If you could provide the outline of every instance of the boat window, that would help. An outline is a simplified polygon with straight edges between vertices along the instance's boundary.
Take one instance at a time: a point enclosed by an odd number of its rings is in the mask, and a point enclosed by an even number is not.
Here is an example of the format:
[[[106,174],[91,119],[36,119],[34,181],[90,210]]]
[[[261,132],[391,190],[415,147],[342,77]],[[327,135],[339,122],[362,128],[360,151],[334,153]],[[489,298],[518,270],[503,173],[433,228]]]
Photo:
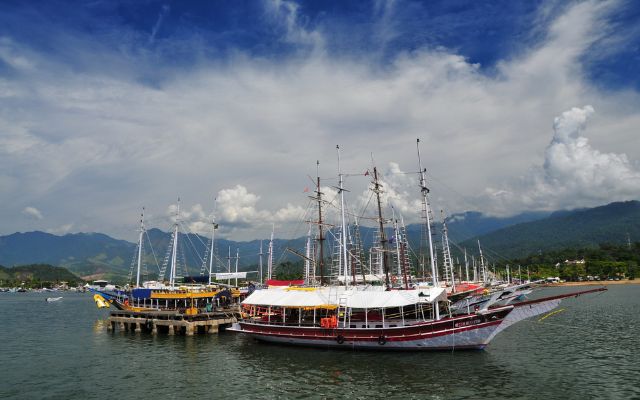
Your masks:
[[[380,325],[375,325],[375,328],[381,328],[384,326]]]
[[[350,328],[356,328],[356,325],[350,325]]]

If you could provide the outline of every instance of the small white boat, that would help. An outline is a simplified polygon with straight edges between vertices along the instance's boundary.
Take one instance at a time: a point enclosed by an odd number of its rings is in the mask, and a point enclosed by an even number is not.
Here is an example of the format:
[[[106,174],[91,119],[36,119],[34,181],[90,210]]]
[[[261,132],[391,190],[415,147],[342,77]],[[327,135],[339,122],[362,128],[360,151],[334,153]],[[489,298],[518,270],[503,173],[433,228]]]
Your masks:
[[[60,300],[64,297],[47,297],[46,300],[48,302],[55,302]]]

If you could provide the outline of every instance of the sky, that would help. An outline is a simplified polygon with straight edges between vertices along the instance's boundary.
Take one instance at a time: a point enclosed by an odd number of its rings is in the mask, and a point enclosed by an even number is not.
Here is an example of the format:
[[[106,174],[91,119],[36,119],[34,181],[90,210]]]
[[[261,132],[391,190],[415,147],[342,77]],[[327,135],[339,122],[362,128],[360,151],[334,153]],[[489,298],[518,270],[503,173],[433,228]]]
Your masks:
[[[348,215],[368,224],[372,209],[369,188],[374,165],[381,175],[385,213],[400,216],[408,223],[420,221],[417,137],[434,209],[450,214],[473,210],[502,217],[526,211],[570,209],[640,198],[640,4],[635,1],[330,1],[265,0],[221,2],[203,1],[2,1],[0,10],[0,234],[38,230],[54,233],[99,232],[134,241],[142,206],[148,226],[169,229],[180,197],[180,219],[189,231],[207,233],[214,216],[224,237],[239,240],[267,238],[274,228],[277,237],[304,236],[314,215],[310,196],[317,171],[321,177],[328,222],[337,224],[339,167],[344,175]]]

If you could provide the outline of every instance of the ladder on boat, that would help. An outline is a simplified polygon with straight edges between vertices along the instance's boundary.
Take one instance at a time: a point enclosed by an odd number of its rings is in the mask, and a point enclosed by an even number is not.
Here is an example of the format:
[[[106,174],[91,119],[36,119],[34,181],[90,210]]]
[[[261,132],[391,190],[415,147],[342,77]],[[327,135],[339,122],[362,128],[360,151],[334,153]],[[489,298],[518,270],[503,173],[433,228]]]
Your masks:
[[[340,320],[342,316],[342,327],[347,329],[348,325],[347,320],[348,316],[347,297],[341,296],[338,301],[337,313],[338,323],[339,327],[340,325]]]

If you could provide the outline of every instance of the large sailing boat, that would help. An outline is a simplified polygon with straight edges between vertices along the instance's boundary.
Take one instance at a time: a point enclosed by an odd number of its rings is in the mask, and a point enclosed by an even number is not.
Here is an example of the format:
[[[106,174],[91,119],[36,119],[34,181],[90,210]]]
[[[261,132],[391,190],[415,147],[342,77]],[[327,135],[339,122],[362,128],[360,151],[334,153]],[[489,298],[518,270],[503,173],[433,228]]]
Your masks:
[[[136,254],[137,262],[135,286],[124,290],[116,290],[111,292],[95,289],[90,289],[94,294],[94,300],[100,309],[112,305],[118,309],[137,312],[142,311],[160,311],[171,310],[193,315],[204,311],[208,311],[217,306],[226,305],[239,298],[240,294],[239,290],[231,286],[213,282],[213,277],[219,278],[224,275],[225,280],[231,274],[213,274],[213,267],[215,231],[218,226],[213,218],[211,240],[202,264],[205,265],[208,257],[208,275],[194,284],[179,283],[178,253],[180,232],[179,230],[180,200],[179,198],[170,242],[165,260],[159,274],[159,280],[141,282],[141,275],[143,260],[144,239],[146,234],[144,223],[144,208],[141,215],[140,222],[139,239]],[[169,274],[167,281],[163,279],[168,268]]]
[[[242,302],[246,317],[233,326],[232,330],[262,341],[296,345],[338,348],[394,350],[437,350],[482,349],[499,333],[511,325],[527,318],[545,313],[557,307],[562,299],[607,289],[596,289],[502,305],[497,296],[477,307],[459,307],[455,313],[451,310],[446,288],[439,283],[431,234],[432,218],[425,175],[426,170],[422,167],[418,140],[418,158],[422,204],[422,215],[426,226],[431,272],[431,285],[415,285],[409,288],[407,275],[400,264],[399,272],[405,282],[404,287],[395,288],[389,266],[387,244],[380,202],[382,188],[375,167],[372,189],[377,198],[380,273],[384,275],[384,285],[358,284],[347,243],[343,178],[338,147],[338,187],[340,198],[341,230],[338,258],[339,263],[337,284],[279,288],[256,291]],[[321,269],[321,282],[325,277]]]

